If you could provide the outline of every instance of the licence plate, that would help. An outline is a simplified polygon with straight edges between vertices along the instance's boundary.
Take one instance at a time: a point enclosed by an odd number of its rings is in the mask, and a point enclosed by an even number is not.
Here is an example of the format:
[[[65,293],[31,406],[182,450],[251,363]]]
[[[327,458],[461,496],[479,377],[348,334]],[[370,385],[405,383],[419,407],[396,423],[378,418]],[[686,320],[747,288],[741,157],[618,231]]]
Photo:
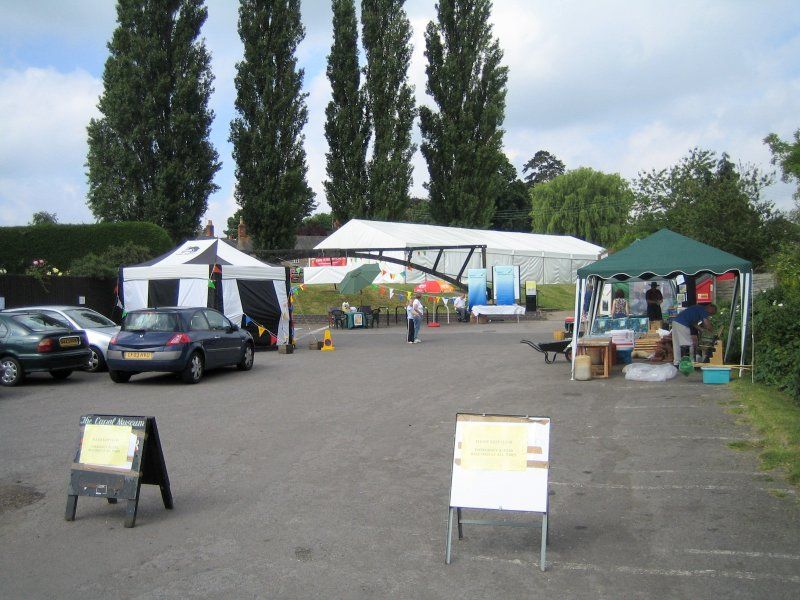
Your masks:
[[[124,352],[124,358],[127,359],[148,360],[152,360],[152,352]]]
[[[63,337],[59,339],[59,343],[62,348],[64,348],[80,346],[81,342],[79,337],[75,336],[69,337]]]

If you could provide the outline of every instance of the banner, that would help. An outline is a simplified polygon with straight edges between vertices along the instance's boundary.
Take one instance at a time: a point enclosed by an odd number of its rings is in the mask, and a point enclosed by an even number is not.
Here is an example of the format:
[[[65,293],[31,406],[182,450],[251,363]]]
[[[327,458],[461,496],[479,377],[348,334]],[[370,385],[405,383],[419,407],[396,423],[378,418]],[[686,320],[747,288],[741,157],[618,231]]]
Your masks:
[[[515,304],[515,267],[509,265],[493,266],[493,288],[495,299],[497,305],[511,305]]]
[[[321,258],[312,258],[310,266],[314,267],[337,266],[347,266],[347,257],[329,258],[323,257]]]
[[[475,305],[487,305],[487,300],[486,278],[487,276],[486,269],[468,269],[468,302],[470,309]]]

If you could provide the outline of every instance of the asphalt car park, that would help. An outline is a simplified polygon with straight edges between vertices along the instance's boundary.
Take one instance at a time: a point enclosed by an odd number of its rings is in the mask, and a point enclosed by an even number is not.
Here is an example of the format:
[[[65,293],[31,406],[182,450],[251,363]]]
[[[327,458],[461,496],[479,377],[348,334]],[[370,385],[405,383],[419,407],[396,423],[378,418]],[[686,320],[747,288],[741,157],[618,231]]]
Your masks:
[[[0,588],[8,598],[79,598],[112,594],[132,598],[524,598],[795,598],[800,590],[800,513],[794,492],[781,482],[779,474],[759,472],[756,455],[730,450],[728,442],[753,439],[751,430],[726,411],[732,399],[728,386],[706,386],[697,375],[660,384],[628,382],[616,370],[611,379],[570,383],[567,362],[548,365],[519,339],[550,339],[552,321],[424,328],[421,344],[407,345],[404,327],[334,332],[335,352],[310,351],[301,339],[294,355],[258,352],[252,370],[240,374],[232,366],[209,372],[199,386],[178,385],[171,374],[140,374],[132,385],[115,385],[107,375],[76,372],[67,382],[33,377],[27,386],[0,389],[0,537],[10,551],[0,552]],[[537,570],[539,530],[465,526],[465,539],[454,542],[452,565],[443,562],[455,415],[458,411],[551,416],[550,525],[547,572]],[[136,528],[124,529],[124,508],[98,499],[80,498],[75,522],[64,521],[68,464],[76,449],[79,415],[93,413],[156,416],[175,506],[165,511],[157,487],[143,485]],[[509,518],[536,524],[538,518],[513,513]]]

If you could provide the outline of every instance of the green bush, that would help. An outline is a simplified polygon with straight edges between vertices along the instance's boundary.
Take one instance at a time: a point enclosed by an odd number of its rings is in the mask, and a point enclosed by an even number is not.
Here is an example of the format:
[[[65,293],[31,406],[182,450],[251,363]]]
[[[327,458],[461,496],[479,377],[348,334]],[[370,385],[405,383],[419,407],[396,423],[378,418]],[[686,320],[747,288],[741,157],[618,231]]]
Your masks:
[[[68,269],[74,261],[89,254],[101,255],[109,249],[131,242],[148,250],[151,256],[158,256],[173,247],[173,243],[165,230],[155,224],[138,222],[78,224],[56,224],[44,226],[8,227],[0,228],[0,265],[10,273],[22,274],[36,260],[44,259],[50,265],[63,271]],[[136,263],[136,259],[129,260],[125,259],[125,263]]]
[[[117,278],[119,267],[126,264],[136,264],[152,259],[153,255],[147,247],[137,245],[129,240],[122,245],[109,247],[105,252],[99,255],[90,253],[74,261],[69,270],[71,276]]]
[[[755,380],[778,388],[789,394],[796,402],[800,403],[800,296],[787,286],[779,286],[757,295],[754,305],[755,363]]]

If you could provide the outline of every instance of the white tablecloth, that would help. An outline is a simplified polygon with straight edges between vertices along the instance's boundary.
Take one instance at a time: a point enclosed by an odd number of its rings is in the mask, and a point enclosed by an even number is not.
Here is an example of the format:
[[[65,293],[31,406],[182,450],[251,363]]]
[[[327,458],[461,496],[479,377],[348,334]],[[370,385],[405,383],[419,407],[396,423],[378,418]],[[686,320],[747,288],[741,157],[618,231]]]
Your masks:
[[[473,305],[471,311],[474,316],[482,315],[525,315],[525,307],[515,304],[513,305]]]

